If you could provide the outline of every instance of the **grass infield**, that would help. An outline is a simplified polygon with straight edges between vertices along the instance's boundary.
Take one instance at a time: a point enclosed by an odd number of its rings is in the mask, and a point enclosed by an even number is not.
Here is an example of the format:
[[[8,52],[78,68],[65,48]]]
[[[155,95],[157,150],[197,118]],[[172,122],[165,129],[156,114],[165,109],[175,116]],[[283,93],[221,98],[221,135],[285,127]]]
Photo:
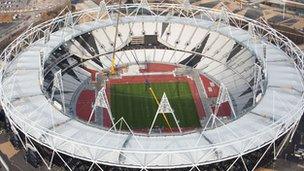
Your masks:
[[[150,127],[153,119],[157,110],[158,106],[152,96],[146,85],[144,83],[140,84],[121,84],[111,85],[110,91],[110,95],[111,107],[113,115],[116,122],[119,118],[124,117],[127,122],[131,127],[133,129],[145,129]],[[165,92],[169,100],[170,104],[173,109],[181,127],[190,127],[195,128],[199,127],[199,120],[197,114],[196,107],[188,84],[183,82],[178,82],[174,83],[152,83],[150,84],[154,91],[159,101],[160,101],[163,93]],[[163,127],[167,127],[165,122],[163,116],[160,114],[156,121],[155,126]],[[172,128],[176,128],[177,127],[175,123],[171,114],[166,114],[167,117]]]

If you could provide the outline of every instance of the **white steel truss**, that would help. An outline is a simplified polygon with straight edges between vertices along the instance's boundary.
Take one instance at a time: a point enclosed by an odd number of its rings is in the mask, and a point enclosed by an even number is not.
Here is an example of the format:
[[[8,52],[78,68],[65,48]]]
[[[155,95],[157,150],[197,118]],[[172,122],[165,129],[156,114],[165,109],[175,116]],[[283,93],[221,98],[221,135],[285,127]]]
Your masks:
[[[81,25],[85,21],[104,21],[108,10],[112,13],[121,13],[122,17],[133,17],[135,21],[143,16],[137,10],[144,7],[140,4],[131,4],[122,6],[123,10],[114,5],[103,8],[104,12],[97,15],[100,9],[90,9],[74,14],[68,14],[31,28],[11,43],[0,56],[4,61],[1,78],[1,103],[12,126],[23,134],[26,142],[36,148],[33,142],[51,149],[53,153],[50,161],[45,160],[38,151],[39,155],[47,166],[51,168],[54,156],[57,154],[70,171],[72,167],[61,157],[61,153],[92,163],[90,169],[96,167],[102,170],[99,164],[109,164],[119,167],[134,167],[144,170],[153,169],[188,167],[199,170],[199,165],[206,165],[231,159],[234,160],[228,170],[232,168],[240,160],[244,165],[244,170],[249,170],[246,166],[243,156],[265,146],[266,150],[252,169],[256,168],[268,150],[274,149],[276,158],[283,148],[281,144],[277,150],[275,143],[277,139],[286,135],[283,144],[292,138],[303,112],[303,94],[294,106],[281,98],[279,92],[281,88],[274,88],[270,91],[265,92],[265,98],[268,92],[273,92],[276,96],[270,101],[274,104],[278,104],[290,110],[281,116],[277,115],[277,119],[274,119],[275,112],[270,113],[273,120],[269,123],[257,113],[255,117],[260,117],[262,128],[258,128],[250,135],[243,136],[231,124],[222,122],[216,115],[212,115],[220,125],[210,131],[206,128],[194,133],[199,137],[193,144],[190,140],[191,133],[186,134],[187,140],[185,144],[177,139],[171,139],[170,144],[165,144],[166,137],[152,135],[147,138],[132,132],[129,136],[123,133],[113,133],[114,126],[125,121],[119,120],[108,131],[91,129],[99,133],[95,143],[84,142],[95,138],[89,131],[85,133],[92,136],[88,138],[77,129],[71,137],[58,131],[61,123],[74,123],[70,120],[55,122],[60,116],[56,115],[50,129],[38,124],[39,120],[30,120],[31,115],[40,119],[46,115],[38,109],[32,110],[29,105],[26,110],[31,112],[24,112],[14,106],[19,104],[13,101],[14,85],[18,85],[18,72],[10,75],[10,66],[14,65],[13,58],[22,57],[22,51],[33,46],[38,46],[34,43],[40,39],[45,43],[49,45],[57,28],[66,30],[61,37],[69,36],[67,27]],[[264,42],[264,56],[263,66],[266,66],[266,58],[271,59],[268,55],[268,48],[274,46],[294,61],[295,71],[300,71],[299,77],[302,78],[303,70],[303,54],[297,46],[283,35],[264,23],[257,22],[231,13],[227,11],[221,12],[194,6],[190,6],[191,10],[186,10],[179,4],[148,4],[148,16],[159,18],[169,13],[174,14],[181,14],[169,16],[179,21],[183,17],[196,24],[205,19],[214,23],[218,21],[230,28],[228,23],[234,23],[234,27],[240,30],[245,26],[241,23],[252,23],[255,29],[265,33],[260,36],[263,41],[267,40],[270,42]],[[62,76],[61,72],[55,74],[53,89],[59,89],[63,95]],[[129,160],[124,163],[117,163],[106,160],[109,154],[118,155]],[[46,46],[44,53],[45,60],[50,53],[51,46]],[[164,143],[164,148],[155,147],[150,149],[151,141],[158,145]],[[225,149],[229,149],[231,156],[225,156]],[[256,85],[258,85],[260,68],[258,68]],[[212,131],[216,133],[214,137],[208,136]],[[115,135],[116,139],[107,139],[107,137]],[[136,146],[132,148],[132,140],[136,141]],[[175,136],[182,139],[184,133]],[[123,141],[124,146],[119,145],[119,141]],[[145,161],[140,160],[140,156],[144,156]],[[64,96],[61,96],[64,108]],[[174,148],[173,144],[183,148]],[[148,144],[142,139],[149,139]],[[50,114],[55,116],[54,109]],[[235,36],[231,30],[231,38]],[[265,72],[265,80],[269,79]],[[14,131],[21,140],[19,133]],[[226,134],[220,134],[224,129]],[[225,139],[228,135],[233,138]],[[223,19],[217,20],[220,15]],[[7,86],[7,82],[13,84]],[[40,115],[34,115],[39,111]],[[175,160],[181,163],[175,164]],[[45,33],[41,36],[41,31]],[[52,100],[54,94],[52,90]],[[221,27],[216,28],[220,31]],[[74,32],[79,31],[75,28]],[[114,143],[118,145],[113,147]],[[39,52],[35,53],[39,56]],[[156,139],[162,141],[154,141]]]
[[[48,29],[47,28],[44,32],[44,43],[47,43],[50,39],[50,30]]]
[[[50,100],[53,101],[54,101],[55,92],[58,91],[59,91],[59,95],[61,100],[62,109],[65,114],[66,112],[65,102],[64,93],[62,77],[62,71],[60,70],[58,71],[54,74],[53,84],[52,89],[51,96]]]
[[[101,87],[103,88],[97,93],[97,97],[96,98],[90,115],[88,121],[88,123],[90,123],[93,115],[97,107],[105,108],[107,111],[111,121],[112,125],[114,125],[114,118],[113,118],[112,114],[108,100],[105,89],[105,87]],[[115,131],[116,129],[116,127],[114,126]]]
[[[223,104],[224,102],[228,102],[231,110],[232,114],[234,117],[235,118],[237,117],[234,109],[234,106],[231,99],[229,92],[223,83],[221,83],[218,97],[216,103],[214,114],[217,115],[218,115],[219,109],[222,103]]]
[[[253,94],[253,104],[255,107],[256,101],[256,99],[258,91],[260,90],[263,95],[264,93],[263,85],[262,74],[262,67],[256,64],[254,66],[254,79]]]
[[[73,18],[71,11],[69,11],[65,16],[65,27],[72,27],[74,25]]]
[[[256,26],[252,23],[248,23],[248,31],[252,38],[252,41],[256,42],[260,41],[262,33],[259,33],[259,29],[255,27]]]
[[[44,52],[42,49],[39,54],[39,64],[40,78],[39,77],[40,83],[41,88],[43,86],[44,78],[44,69],[43,71],[44,65]]]
[[[180,133],[181,132],[182,132],[180,127],[179,124],[179,123],[176,117],[173,109],[172,109],[168,99],[165,93],[164,92],[160,102],[156,113],[152,122],[151,126],[149,130],[149,134],[151,134],[152,130],[153,129],[157,118],[158,118],[159,114],[162,114],[164,118],[165,116],[166,118],[165,114],[171,114],[173,117],[176,125]]]

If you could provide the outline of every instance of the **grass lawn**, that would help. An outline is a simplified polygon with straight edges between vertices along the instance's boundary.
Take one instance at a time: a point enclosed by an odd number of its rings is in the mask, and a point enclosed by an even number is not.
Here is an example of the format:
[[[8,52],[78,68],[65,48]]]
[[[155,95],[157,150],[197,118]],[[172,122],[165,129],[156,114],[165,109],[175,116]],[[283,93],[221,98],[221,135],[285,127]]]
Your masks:
[[[124,117],[132,129],[136,129],[149,128],[152,122],[158,107],[158,106],[147,88],[145,84],[120,84],[116,85],[112,85],[110,90],[111,92],[111,97],[110,102],[113,115],[116,122],[119,118]],[[190,89],[187,83],[182,83],[151,83],[151,87],[152,87],[159,101],[160,101],[163,93],[165,92],[173,109],[181,127],[199,127],[199,121],[195,105],[192,96]],[[161,113],[156,121],[155,126],[163,127],[167,127],[163,117]],[[175,123],[171,114],[166,114],[167,117],[172,128],[177,127]]]

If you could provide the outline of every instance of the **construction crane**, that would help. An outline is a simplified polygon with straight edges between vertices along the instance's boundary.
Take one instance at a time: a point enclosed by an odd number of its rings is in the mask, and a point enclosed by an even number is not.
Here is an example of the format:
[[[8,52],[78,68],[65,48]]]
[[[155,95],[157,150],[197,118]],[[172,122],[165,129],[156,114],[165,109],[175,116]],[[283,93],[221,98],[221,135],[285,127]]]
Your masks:
[[[110,72],[111,75],[116,75],[115,56],[116,52],[116,48],[118,33],[118,28],[120,16],[120,13],[118,13],[117,16],[116,25],[114,39],[113,47],[113,51],[111,63]],[[121,7],[122,2],[121,1],[123,0],[119,0],[119,7],[118,9],[122,8]]]

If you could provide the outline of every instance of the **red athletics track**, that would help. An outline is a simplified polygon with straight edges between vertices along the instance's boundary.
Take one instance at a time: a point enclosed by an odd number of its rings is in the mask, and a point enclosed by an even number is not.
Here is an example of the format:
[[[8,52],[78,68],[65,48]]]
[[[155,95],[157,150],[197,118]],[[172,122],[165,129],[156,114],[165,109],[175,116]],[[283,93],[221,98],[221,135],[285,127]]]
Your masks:
[[[92,110],[92,106],[95,98],[95,92],[92,90],[83,90],[80,94],[78,100],[77,98],[76,109],[76,113],[79,118],[85,121],[88,121],[90,115]],[[94,120],[94,114],[92,117],[92,120]]]
[[[146,63],[146,67],[147,68],[138,70],[142,73],[160,72],[171,72],[177,68],[177,66],[168,64],[151,63],[148,63],[147,65]]]
[[[204,75],[200,75],[202,81],[207,95],[209,97],[207,98],[218,97],[219,93],[219,86],[217,85],[205,76]]]

